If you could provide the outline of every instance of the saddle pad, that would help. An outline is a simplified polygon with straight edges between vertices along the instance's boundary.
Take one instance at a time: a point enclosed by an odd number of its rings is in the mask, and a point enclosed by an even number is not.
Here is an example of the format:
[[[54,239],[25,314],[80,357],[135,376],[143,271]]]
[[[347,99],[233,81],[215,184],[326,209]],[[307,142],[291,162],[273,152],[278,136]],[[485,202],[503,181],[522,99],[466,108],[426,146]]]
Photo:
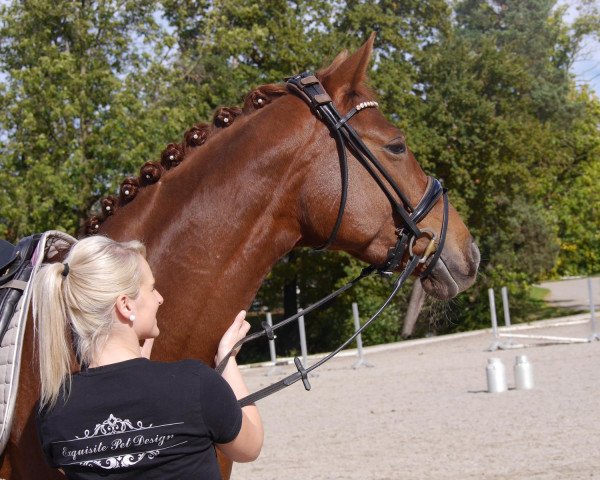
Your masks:
[[[36,234],[21,239],[16,247],[13,247],[14,258],[4,269],[1,273],[0,280],[0,344],[19,301],[31,276],[32,267],[31,260],[42,234]]]
[[[22,347],[32,292],[32,281],[40,267],[45,261],[49,263],[57,259],[60,254],[71,247],[75,243],[76,239],[60,231],[48,231],[43,234],[31,259],[32,273],[17,304],[0,344],[0,455],[3,451],[9,438],[17,395]]]

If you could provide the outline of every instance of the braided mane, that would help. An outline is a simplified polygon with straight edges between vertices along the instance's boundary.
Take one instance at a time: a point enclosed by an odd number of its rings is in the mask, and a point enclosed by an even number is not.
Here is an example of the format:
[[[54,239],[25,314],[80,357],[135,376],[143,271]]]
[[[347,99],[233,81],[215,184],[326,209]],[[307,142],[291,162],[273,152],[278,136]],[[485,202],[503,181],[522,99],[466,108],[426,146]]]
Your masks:
[[[238,116],[251,113],[264,107],[278,97],[287,93],[286,87],[282,84],[269,84],[258,87],[245,96],[243,107],[221,107],[215,111],[213,115],[212,124],[200,123],[194,125],[185,132],[181,143],[169,143],[161,153],[159,161],[148,161],[141,168],[138,176],[125,178],[119,188],[118,196],[110,195],[100,201],[101,212],[86,219],[81,228],[81,234],[86,236],[96,234],[101,223],[135,198],[141,189],[154,184],[159,181],[164,172],[176,167],[181,163],[197,148],[204,144],[210,135],[232,125]]]

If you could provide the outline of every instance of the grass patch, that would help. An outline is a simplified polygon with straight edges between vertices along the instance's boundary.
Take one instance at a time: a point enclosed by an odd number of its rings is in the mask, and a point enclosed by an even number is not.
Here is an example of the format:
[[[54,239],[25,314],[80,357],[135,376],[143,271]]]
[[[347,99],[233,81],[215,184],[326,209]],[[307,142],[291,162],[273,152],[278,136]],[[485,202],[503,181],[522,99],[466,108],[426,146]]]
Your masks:
[[[537,286],[533,286],[529,288],[528,299],[519,305],[519,312],[513,323],[523,323],[572,315],[580,313],[586,310],[573,308],[552,306],[544,301],[551,290]]]
[[[534,301],[543,301],[550,292],[550,290],[549,289],[538,286],[532,286],[530,289],[530,299]]]

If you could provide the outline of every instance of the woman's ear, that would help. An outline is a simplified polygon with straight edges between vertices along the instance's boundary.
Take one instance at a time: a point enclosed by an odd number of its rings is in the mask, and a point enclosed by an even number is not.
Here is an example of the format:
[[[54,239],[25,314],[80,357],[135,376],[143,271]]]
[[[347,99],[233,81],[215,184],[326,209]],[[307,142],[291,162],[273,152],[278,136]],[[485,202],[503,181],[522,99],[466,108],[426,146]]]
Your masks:
[[[117,299],[115,306],[115,310],[119,318],[126,319],[124,320],[129,320],[130,316],[134,313],[132,303],[130,298],[126,295],[120,295]]]

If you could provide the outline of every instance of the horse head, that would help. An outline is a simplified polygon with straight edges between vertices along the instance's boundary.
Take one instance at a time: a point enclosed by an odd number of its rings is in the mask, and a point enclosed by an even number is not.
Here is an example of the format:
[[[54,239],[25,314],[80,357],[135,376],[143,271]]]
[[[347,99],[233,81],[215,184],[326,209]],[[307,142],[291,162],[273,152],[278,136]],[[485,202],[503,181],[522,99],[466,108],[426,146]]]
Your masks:
[[[298,244],[315,247],[326,241],[335,224],[342,191],[339,150],[335,140],[326,126],[311,113],[307,104],[300,98],[290,95],[289,101],[294,103],[295,121],[303,126],[295,126],[297,136],[310,138],[301,155],[296,160],[304,175],[298,201],[300,205],[302,239]],[[349,154],[347,202],[340,227],[330,248],[346,251],[362,260],[375,265],[383,265],[391,248],[396,244],[398,230],[404,227],[403,220],[394,210],[388,197],[360,162]],[[377,108],[364,108],[348,121],[413,206],[419,204],[428,186],[428,178],[406,144],[404,134],[387,120]],[[450,299],[474,283],[479,262],[479,251],[467,228],[451,204],[448,211],[446,239],[439,258],[428,275],[421,279],[424,289],[431,295],[439,299]],[[352,55],[344,51],[335,58],[331,65],[315,74],[342,115],[357,105],[373,106],[374,96],[366,84],[367,68],[370,62],[374,39],[374,35]],[[418,224],[419,229],[435,233],[439,242],[443,219],[443,203],[441,198]],[[428,237],[424,236],[415,242],[413,251],[420,255],[428,244]],[[427,267],[424,263],[415,273],[421,272]],[[406,253],[403,264],[409,259]]]

